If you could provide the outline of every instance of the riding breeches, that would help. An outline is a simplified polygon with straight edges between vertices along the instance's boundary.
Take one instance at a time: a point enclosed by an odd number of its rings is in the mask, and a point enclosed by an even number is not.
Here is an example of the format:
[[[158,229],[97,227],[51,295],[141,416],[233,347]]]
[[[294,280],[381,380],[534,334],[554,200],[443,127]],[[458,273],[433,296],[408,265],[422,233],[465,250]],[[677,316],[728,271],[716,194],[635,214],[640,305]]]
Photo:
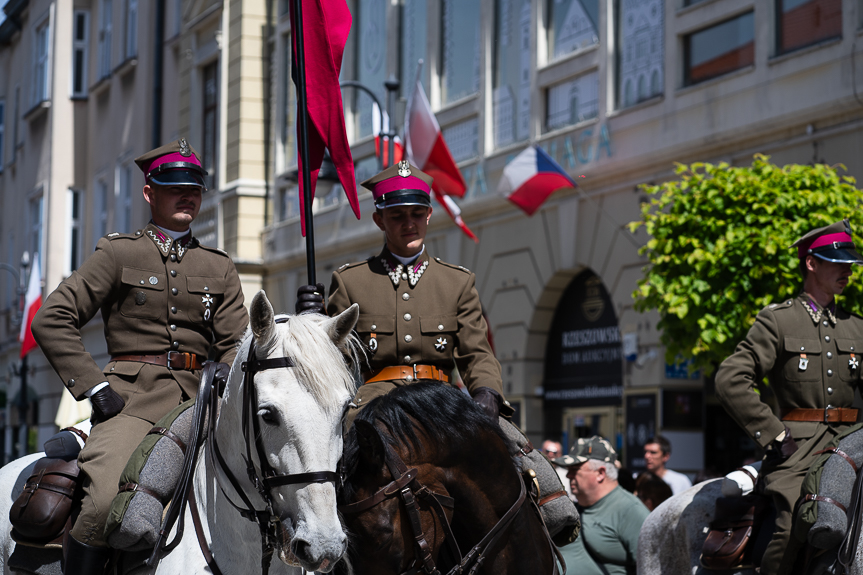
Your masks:
[[[153,426],[152,422],[121,413],[94,426],[84,447],[78,457],[78,461],[81,471],[84,496],[79,514],[75,520],[71,533],[73,538],[88,545],[102,547],[107,546],[104,530],[112,500],[117,495],[120,477],[130,456]]]
[[[776,509],[776,529],[761,561],[761,575],[785,575],[802,573],[803,566],[803,555],[798,553],[804,546],[792,535],[794,507],[801,494],[801,485],[810,467],[817,458],[816,452],[826,447],[845,427],[833,427],[818,423],[818,430],[813,437],[805,439],[797,439],[799,449],[787,459],[777,465],[764,462],[761,471],[763,493],[771,497]]]

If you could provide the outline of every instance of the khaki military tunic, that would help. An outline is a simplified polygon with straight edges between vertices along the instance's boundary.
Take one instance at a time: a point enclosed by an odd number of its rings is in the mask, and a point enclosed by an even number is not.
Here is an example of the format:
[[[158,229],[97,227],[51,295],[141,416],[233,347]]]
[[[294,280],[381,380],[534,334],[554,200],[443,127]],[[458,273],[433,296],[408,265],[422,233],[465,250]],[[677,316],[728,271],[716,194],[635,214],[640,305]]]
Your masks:
[[[46,357],[74,397],[81,401],[89,389],[104,381],[126,401],[122,413],[95,426],[78,460],[84,475],[85,500],[72,534],[77,540],[93,545],[104,545],[103,528],[110,503],[117,491],[119,476],[129,456],[155,422],[181,402],[196,395],[201,372],[170,370],[163,366],[127,361],[109,362],[102,370],[84,348],[79,330],[101,309],[109,355],[157,355],[172,351],[192,353],[231,364],[249,319],[238,276],[231,259],[221,250],[204,246],[189,235],[175,242],[152,224],[132,234],[111,234],[99,240],[95,252],[48,297],[33,321],[32,332]]]
[[[402,365],[430,365],[449,372],[455,364],[468,390],[472,393],[479,387],[488,387],[503,396],[500,367],[488,341],[488,329],[475,285],[475,275],[465,268],[443,262],[438,258],[431,258],[426,249],[411,267],[411,274],[422,272],[415,285],[411,285],[411,277],[404,269],[396,284],[389,275],[398,263],[385,247],[380,254],[363,262],[347,264],[333,273],[328,306],[329,315],[340,313],[356,302],[360,307],[360,315],[356,327],[357,334],[370,350],[368,369],[372,375],[384,367]],[[361,407],[373,398],[412,380],[394,380],[364,384],[355,400]],[[390,262],[389,270],[384,262]]]
[[[863,319],[837,307],[834,324],[824,311],[816,321],[807,309],[810,305],[807,296],[768,306],[759,313],[745,340],[739,344],[735,352],[721,364],[715,379],[717,396],[729,414],[761,447],[767,447],[787,426],[800,449],[780,465],[766,461],[762,468],[764,492],[772,496],[777,507],[777,531],[767,550],[762,565],[762,573],[788,573],[794,564],[797,548],[790,536],[793,508],[800,495],[801,484],[818,451],[849,425],[814,422],[781,421],[755,390],[766,377],[783,413],[793,408],[850,407],[861,376],[860,354],[863,350]]]

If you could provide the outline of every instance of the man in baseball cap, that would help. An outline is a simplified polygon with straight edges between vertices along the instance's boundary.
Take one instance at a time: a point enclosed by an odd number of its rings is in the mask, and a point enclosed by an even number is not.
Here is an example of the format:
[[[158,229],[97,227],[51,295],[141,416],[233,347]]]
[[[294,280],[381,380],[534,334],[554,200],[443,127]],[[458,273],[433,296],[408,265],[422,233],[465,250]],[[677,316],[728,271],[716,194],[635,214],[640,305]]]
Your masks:
[[[611,575],[625,575],[635,570],[639,531],[649,512],[642,502],[631,493],[623,489],[618,482],[617,453],[609,442],[599,435],[588,438],[579,438],[568,454],[552,461],[556,464],[567,468],[573,494],[577,497],[582,525],[581,535],[577,540],[560,549],[567,565],[578,565],[581,573],[603,573]]]

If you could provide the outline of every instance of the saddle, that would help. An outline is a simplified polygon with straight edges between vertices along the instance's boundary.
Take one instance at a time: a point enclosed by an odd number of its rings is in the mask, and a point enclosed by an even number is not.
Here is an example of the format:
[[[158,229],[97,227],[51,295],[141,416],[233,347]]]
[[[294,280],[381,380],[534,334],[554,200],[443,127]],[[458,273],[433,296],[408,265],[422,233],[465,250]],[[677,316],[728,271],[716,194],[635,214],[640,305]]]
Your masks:
[[[768,498],[758,494],[753,494],[743,497],[721,497],[716,500],[714,519],[710,524],[708,534],[702,547],[701,564],[706,570],[725,570],[760,565],[761,559],[774,531],[775,514]]]

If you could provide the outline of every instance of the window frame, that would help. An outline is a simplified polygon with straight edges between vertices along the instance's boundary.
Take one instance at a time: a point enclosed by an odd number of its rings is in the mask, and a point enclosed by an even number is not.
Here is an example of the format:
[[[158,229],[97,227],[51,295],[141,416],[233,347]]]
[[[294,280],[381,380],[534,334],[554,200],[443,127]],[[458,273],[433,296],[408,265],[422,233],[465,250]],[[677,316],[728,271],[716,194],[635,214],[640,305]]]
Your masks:
[[[221,92],[220,79],[220,62],[217,58],[201,65],[199,69],[201,84],[200,100],[201,110],[201,160],[204,168],[209,174],[204,178],[207,185],[207,191],[216,189],[218,185],[219,151],[219,109]],[[215,86],[215,96],[212,103],[207,103],[207,72],[213,70],[213,82]],[[208,112],[212,112],[212,134],[208,133]]]
[[[115,231],[122,233],[130,233],[134,227],[132,221],[133,196],[132,189],[132,163],[126,159],[120,159],[117,163],[115,179],[114,224]]]
[[[97,70],[98,74],[98,81],[110,76],[112,69],[112,49],[113,27],[113,0],[100,0],[99,13],[98,48]]]
[[[73,13],[72,56],[71,60],[72,68],[72,73],[70,77],[70,97],[74,99],[79,98],[86,98],[88,94],[89,35],[90,27],[90,9],[75,9]],[[79,17],[83,17],[83,38],[78,38],[78,23]],[[78,76],[81,79],[80,86],[76,89],[75,83]],[[80,59],[77,57],[79,53],[81,55]]]
[[[754,28],[755,11],[753,6],[752,9],[741,12],[724,19],[690,32],[682,36],[683,81],[683,87],[690,87],[725,76],[750,66],[754,66],[755,62],[754,57],[756,36]],[[753,58],[752,62],[696,81],[691,80],[691,70],[692,48],[691,43],[693,36],[745,17],[750,15],[753,20],[753,36],[751,42],[753,46]]]
[[[38,20],[33,28],[33,44],[32,61],[33,77],[31,87],[31,105],[35,106],[50,100],[51,86],[51,24],[50,15],[46,15],[42,19]],[[39,40],[44,37],[44,42]],[[44,46],[44,52],[40,51]]]
[[[842,9],[844,3],[840,0],[836,0],[839,5],[840,16],[839,29],[838,33],[830,36],[826,36],[818,38],[806,43],[789,48],[783,49],[782,45],[783,39],[783,30],[782,21],[783,17],[782,4],[785,0],[774,0],[773,6],[775,19],[775,43],[774,48],[776,56],[780,56],[798,51],[821,43],[843,38],[843,24],[842,20],[844,16]]]
[[[83,195],[81,191],[71,187],[67,189],[67,231],[66,254],[64,261],[64,276],[67,277],[80,266],[81,262],[82,218],[81,204]]]
[[[137,57],[138,49],[138,23],[139,7],[138,0],[126,0],[124,7],[125,11],[124,16],[124,61],[132,59]]]

